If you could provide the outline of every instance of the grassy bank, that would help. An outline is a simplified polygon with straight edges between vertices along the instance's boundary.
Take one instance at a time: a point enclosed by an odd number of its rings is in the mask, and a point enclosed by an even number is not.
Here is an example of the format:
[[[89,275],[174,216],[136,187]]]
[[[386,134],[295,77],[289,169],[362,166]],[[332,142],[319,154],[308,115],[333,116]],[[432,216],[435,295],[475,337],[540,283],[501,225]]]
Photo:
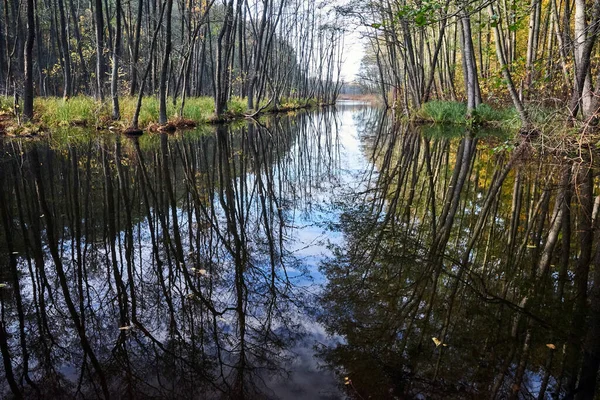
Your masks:
[[[34,122],[19,127],[14,111],[13,98],[0,97],[0,133],[14,134],[35,132],[48,127],[56,127],[79,126],[101,129],[110,129],[123,130],[130,126],[138,98],[132,97],[123,97],[119,99],[122,118],[118,121],[113,121],[111,117],[111,101],[99,102],[90,97],[78,96],[66,100],[59,98],[36,98],[34,104]],[[252,112],[247,109],[247,100],[235,96],[228,104],[228,110],[226,114],[218,116],[214,114],[214,99],[210,97],[187,98],[181,114],[181,103],[169,101],[167,105],[167,113],[170,123],[181,126],[190,126],[218,122],[224,122],[244,118]],[[152,129],[158,127],[157,123],[159,118],[159,103],[157,97],[147,97],[143,99],[139,117],[139,127],[143,129]],[[262,114],[266,113],[281,112],[318,106],[317,102],[313,100],[291,99],[282,99],[277,107],[264,103],[260,106]]]
[[[517,130],[521,128],[521,121],[517,112],[512,106],[506,107],[493,107],[487,104],[482,104],[475,109],[470,118],[467,115],[467,106],[463,103],[448,101],[437,101],[431,101],[426,103],[410,117],[415,122],[428,122],[438,124],[448,124],[466,126],[482,126],[499,127]],[[559,112],[555,109],[540,107],[528,107],[528,112],[532,122],[535,126],[544,130],[557,124],[564,128],[565,124],[566,116],[561,117]]]
[[[475,125],[497,125],[501,124],[505,127],[510,128],[518,128],[520,121],[516,112],[513,107],[499,109],[493,108],[486,104],[482,104],[473,111],[470,117],[467,114],[467,106],[463,103],[448,101],[436,101],[425,102],[414,114],[411,118],[416,122],[429,122],[439,124],[446,124],[472,126]]]

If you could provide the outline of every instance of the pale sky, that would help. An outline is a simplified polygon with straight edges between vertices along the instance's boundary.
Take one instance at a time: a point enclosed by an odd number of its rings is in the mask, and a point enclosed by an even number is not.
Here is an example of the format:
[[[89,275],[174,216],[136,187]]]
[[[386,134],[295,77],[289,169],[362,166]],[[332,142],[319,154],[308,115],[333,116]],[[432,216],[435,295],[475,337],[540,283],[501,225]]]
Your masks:
[[[344,61],[342,65],[341,72],[343,78],[345,82],[350,82],[354,80],[356,75],[359,71],[360,63],[364,53],[363,43],[358,32],[350,32],[345,38]]]
[[[359,32],[360,27],[356,25],[355,21],[349,20],[345,27],[347,31],[344,40],[344,50],[343,57],[344,61],[341,68],[341,76],[345,82],[350,82],[354,80],[359,70],[361,60],[364,54],[364,43]],[[352,0],[335,0],[331,3],[329,3],[330,6],[335,5],[346,5]]]

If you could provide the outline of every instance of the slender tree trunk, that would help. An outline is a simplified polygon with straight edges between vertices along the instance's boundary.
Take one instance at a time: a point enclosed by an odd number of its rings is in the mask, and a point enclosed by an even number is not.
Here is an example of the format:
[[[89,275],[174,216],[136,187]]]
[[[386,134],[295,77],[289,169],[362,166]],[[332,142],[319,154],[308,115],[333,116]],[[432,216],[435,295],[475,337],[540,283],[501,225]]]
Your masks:
[[[496,52],[504,78],[512,100],[522,122],[522,131],[528,131],[531,129],[531,125],[528,114],[524,107],[515,87],[512,77],[507,64],[501,35],[499,26],[500,22],[496,20],[493,25],[493,29],[496,48]],[[491,19],[495,16],[495,12],[491,3],[488,8]]]
[[[171,40],[171,19],[173,0],[167,0],[166,7],[166,41],[164,55],[161,72],[159,92],[159,124],[166,124],[168,119],[166,107],[167,95],[167,77],[169,66],[169,59],[172,45]]]
[[[104,57],[103,53],[104,47],[104,21],[102,7],[102,0],[95,0],[95,12],[96,34],[96,79],[97,91],[96,93],[97,97],[100,101],[104,101],[104,91],[103,87],[104,83],[104,75],[105,71],[104,66]]]
[[[27,0],[27,36],[24,54],[24,68],[25,76],[23,96],[24,101],[23,112],[23,119],[26,121],[33,119],[33,101],[34,97],[33,78],[33,49],[35,36],[34,9],[34,0]]]
[[[63,87],[63,97],[66,99],[72,95],[72,77],[71,64],[70,47],[68,35],[68,22],[65,11],[64,0],[57,0],[59,9],[60,27],[60,39],[63,57],[64,78]]]
[[[153,34],[152,38],[149,52],[147,65],[141,81],[140,87],[138,95],[136,104],[136,108],[132,119],[132,123],[131,128],[134,130],[138,130],[139,120],[139,116],[141,109],[143,95],[147,79],[153,64],[152,61],[156,45],[158,35],[164,14],[165,12],[166,2],[170,0],[164,0],[164,1],[161,7],[160,15],[158,19],[158,23]]]
[[[137,89],[138,81],[138,75],[137,70],[139,58],[139,53],[141,33],[141,29],[143,10],[143,0],[139,0],[137,18],[136,22],[133,45],[130,72],[131,85],[130,86],[130,96],[134,95]]]
[[[116,32],[113,47],[113,61],[111,81],[112,111],[112,120],[119,120],[120,118],[119,96],[118,92],[119,70],[121,51],[122,32],[121,21],[121,0],[116,0]]]

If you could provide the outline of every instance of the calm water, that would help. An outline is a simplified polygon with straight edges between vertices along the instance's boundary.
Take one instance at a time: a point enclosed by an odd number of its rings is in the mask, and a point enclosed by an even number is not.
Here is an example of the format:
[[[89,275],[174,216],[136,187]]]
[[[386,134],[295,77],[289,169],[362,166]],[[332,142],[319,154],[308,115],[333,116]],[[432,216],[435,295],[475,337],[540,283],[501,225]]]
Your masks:
[[[468,398],[593,398],[600,354],[600,258],[596,241],[600,200],[591,151],[574,160],[540,154],[534,147],[496,132],[471,132],[462,128],[405,126],[374,107],[341,104],[338,109],[278,117],[254,123],[192,131],[171,136],[145,135],[138,139],[78,131],[55,132],[43,140],[0,140],[0,270],[2,382],[0,396],[8,398],[303,399]]]

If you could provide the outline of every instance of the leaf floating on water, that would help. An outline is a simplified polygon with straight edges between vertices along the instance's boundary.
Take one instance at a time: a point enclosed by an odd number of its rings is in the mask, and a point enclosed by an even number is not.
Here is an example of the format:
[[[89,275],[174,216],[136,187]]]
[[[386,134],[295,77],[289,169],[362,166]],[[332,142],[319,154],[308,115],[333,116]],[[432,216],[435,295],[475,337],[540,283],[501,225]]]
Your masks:
[[[15,251],[16,252],[12,252],[13,255],[18,255],[19,253]]]
[[[118,328],[120,329],[118,330],[125,331],[132,329],[132,326],[123,326]]]
[[[345,385],[349,385],[352,383],[349,381],[345,381],[344,385],[345,383]]]
[[[538,247],[537,246],[532,244],[528,244],[526,247],[530,249],[534,249]]]
[[[7,288],[8,286],[8,284],[6,283],[0,283],[0,288]]]
[[[437,346],[435,347],[439,347],[442,343],[442,341],[435,337],[432,337],[432,339],[434,343]]]
[[[556,348],[556,346],[554,344],[550,343],[545,345],[547,346],[545,347],[547,347],[552,350],[555,350]]]
[[[349,377],[346,376],[344,379],[345,381],[349,381]]]
[[[191,268],[193,269],[191,270],[197,274],[202,275],[206,275],[207,273],[208,272],[204,269]]]

